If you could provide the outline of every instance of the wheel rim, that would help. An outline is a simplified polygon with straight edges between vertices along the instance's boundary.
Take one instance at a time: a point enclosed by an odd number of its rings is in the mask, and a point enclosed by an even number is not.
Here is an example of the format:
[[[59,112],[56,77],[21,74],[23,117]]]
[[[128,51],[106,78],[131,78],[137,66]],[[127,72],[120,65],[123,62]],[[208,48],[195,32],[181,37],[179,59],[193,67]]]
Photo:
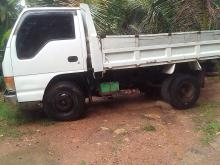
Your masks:
[[[192,83],[191,83],[187,81],[183,82],[182,82],[179,88],[178,95],[178,96],[182,101],[183,102],[186,104],[190,103],[194,98],[195,96],[195,89]]]
[[[74,100],[73,96],[70,92],[64,91],[60,91],[55,95],[54,102],[55,100],[55,104],[54,104],[57,111],[61,113],[67,113],[71,111],[74,107]]]

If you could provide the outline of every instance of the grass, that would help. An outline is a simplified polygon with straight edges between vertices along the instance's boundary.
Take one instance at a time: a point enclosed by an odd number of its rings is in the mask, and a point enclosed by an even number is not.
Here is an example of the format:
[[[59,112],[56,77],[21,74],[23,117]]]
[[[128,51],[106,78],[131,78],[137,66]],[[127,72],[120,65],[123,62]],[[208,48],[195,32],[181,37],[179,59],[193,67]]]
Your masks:
[[[10,106],[2,102],[0,102],[0,122],[5,124],[8,125],[18,125],[22,123],[23,122],[19,115],[18,116],[17,108],[12,106]]]
[[[39,124],[44,127],[48,127],[53,125],[57,123],[56,122],[50,119],[43,119],[39,121]]]
[[[23,135],[27,133],[23,132],[22,132],[16,129],[17,128],[3,127],[5,128],[0,128],[0,139],[3,139],[7,137],[14,138],[19,138],[23,136]]]
[[[144,131],[147,132],[152,132],[156,131],[156,129],[153,125],[149,124],[145,124],[143,128]]]
[[[78,164],[81,165],[87,165],[87,162],[84,160],[83,160]]]
[[[7,104],[0,101],[0,141],[5,139],[8,138],[19,138],[23,136],[24,135],[31,134],[34,132],[30,130],[25,131],[21,131],[20,126],[31,123],[35,122],[44,127],[50,126],[55,124],[55,122],[50,120],[46,118],[43,118],[42,113],[38,110],[34,111],[30,110],[21,110],[20,108],[13,106],[11,106]]]
[[[0,76],[0,89],[3,89],[4,87],[4,85],[3,76]]]
[[[205,144],[207,144],[212,141],[215,137],[216,135],[220,133],[220,122],[212,121],[214,122],[211,122],[202,127],[201,126],[201,130],[206,134],[205,138],[204,136],[202,140]]]
[[[193,119],[196,124],[198,130],[202,131],[204,133],[204,137],[202,139],[203,143],[208,144],[213,141],[215,137],[219,134],[220,130],[220,102],[204,102],[199,104],[201,105],[196,109],[198,113]]]
[[[121,136],[117,137],[115,141],[117,145],[118,144],[120,145],[123,144],[123,140]]]
[[[18,138],[24,135],[26,133],[21,131],[16,127],[20,124],[21,123],[20,118],[17,118],[16,114],[17,114],[16,110],[18,110],[14,107],[11,107],[1,102],[0,103],[0,140],[2,140],[9,137],[12,138]]]

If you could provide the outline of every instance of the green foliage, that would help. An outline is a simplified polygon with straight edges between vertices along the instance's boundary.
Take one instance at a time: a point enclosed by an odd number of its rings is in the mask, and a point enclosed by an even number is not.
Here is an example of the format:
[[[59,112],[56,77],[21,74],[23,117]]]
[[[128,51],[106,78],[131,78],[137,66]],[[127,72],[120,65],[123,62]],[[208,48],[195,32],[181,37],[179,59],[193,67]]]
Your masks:
[[[4,89],[5,85],[3,76],[0,76],[0,92]],[[0,97],[0,99],[1,99],[1,98]]]
[[[94,17],[95,18],[96,26],[98,30],[98,31],[102,31],[102,29],[105,29],[105,34],[122,34],[124,33],[123,28],[122,29],[124,22],[122,21],[126,20],[127,12],[127,4],[126,0],[120,0],[122,1],[115,0],[111,0],[113,1],[109,1],[106,5],[104,2],[106,1],[100,1],[100,6],[103,6],[103,8],[101,8],[102,10],[98,9],[96,11],[94,7],[92,9],[93,13],[97,12],[98,11]],[[103,9],[105,10],[103,11],[102,11]]]
[[[2,37],[3,38],[0,38],[1,39],[0,42],[0,48],[4,48],[6,45],[5,44],[10,35],[11,31],[11,29],[10,29],[5,32],[4,33]]]
[[[181,31],[202,30],[215,29],[220,28],[220,22],[218,16],[220,13],[219,11],[220,1],[216,0],[206,0],[202,2],[199,0],[186,0],[182,1],[178,0],[172,1],[174,0],[119,0],[82,0],[83,3],[88,3],[90,6],[97,30],[100,35],[107,34],[129,34],[152,33],[174,32]],[[78,5],[78,1],[59,0],[55,1],[51,0],[30,0],[28,1],[31,5],[38,6],[71,6]]]
[[[12,26],[14,23],[17,17],[18,11],[16,8],[16,6],[18,2],[18,0],[1,0],[0,3],[0,49],[3,49],[4,43],[4,42],[7,38],[9,36],[10,30],[9,30]]]
[[[124,0],[120,1],[114,0],[86,0],[85,2],[90,4],[92,12],[96,25],[99,34],[129,34],[152,33],[175,32],[179,31],[202,30],[216,29],[219,28],[218,23],[217,17],[219,13],[219,1],[214,0],[201,2],[200,0],[193,0],[195,1],[187,0],[182,1],[164,0]]]
[[[18,120],[16,118],[16,109],[0,102],[0,140],[5,138],[8,137],[13,138],[17,138],[21,137],[24,133],[20,131],[14,127],[12,126],[18,124]]]
[[[83,160],[78,164],[81,165],[87,165],[87,162],[84,160]]]
[[[197,128],[197,130],[201,130],[204,134],[204,136],[202,139],[202,141],[206,144],[207,144],[213,140],[217,135],[220,131],[220,102],[203,102],[202,104],[201,102],[199,108],[196,109],[198,113],[193,119],[196,124]]]
[[[143,130],[147,132],[152,132],[156,131],[156,129],[153,125],[149,124],[145,124],[147,125],[144,125]]]
[[[207,144],[214,139],[215,136],[220,133],[220,122],[214,121],[211,122],[206,125],[202,127],[201,126],[201,130],[205,133],[206,136],[202,139],[204,143],[205,142]]]
[[[42,111],[41,113],[40,109],[35,109],[35,107],[32,107],[28,105],[25,105],[25,109],[23,109],[19,106],[11,106],[5,103],[3,103],[2,97],[1,95],[0,104],[0,141],[6,138],[18,138],[24,135],[31,134],[34,132],[31,130],[25,130],[21,131],[20,128],[20,126],[30,123],[38,123],[40,126],[47,127],[51,126],[55,124],[55,122],[49,119],[45,118],[43,118]]]
[[[73,1],[65,0],[26,0],[27,5],[33,7],[49,7],[47,6],[52,7],[68,6],[74,6],[79,5],[79,1],[77,0],[71,0]]]
[[[1,101],[0,102],[0,120],[1,124],[4,123],[6,125],[12,126],[17,125],[19,125],[25,122],[23,118],[20,113],[16,107],[10,106],[6,104]]]
[[[0,130],[0,140],[6,138],[6,137],[15,138],[19,138],[25,134],[25,133],[18,130],[14,128],[5,127],[1,127]]]

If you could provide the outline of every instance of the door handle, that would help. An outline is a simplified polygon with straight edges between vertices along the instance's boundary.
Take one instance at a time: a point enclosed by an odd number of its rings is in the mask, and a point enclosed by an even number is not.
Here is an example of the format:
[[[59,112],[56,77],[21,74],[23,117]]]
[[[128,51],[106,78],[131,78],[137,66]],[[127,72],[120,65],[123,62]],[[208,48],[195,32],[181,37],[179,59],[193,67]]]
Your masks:
[[[78,61],[78,57],[76,56],[71,56],[69,57],[68,58],[68,62],[77,62]]]

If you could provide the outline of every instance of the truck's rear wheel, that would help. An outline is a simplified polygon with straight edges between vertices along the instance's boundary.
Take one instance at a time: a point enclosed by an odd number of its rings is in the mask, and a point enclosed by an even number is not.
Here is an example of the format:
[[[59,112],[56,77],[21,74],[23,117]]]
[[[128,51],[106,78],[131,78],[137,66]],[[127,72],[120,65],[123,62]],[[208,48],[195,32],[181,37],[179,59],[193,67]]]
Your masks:
[[[50,118],[61,121],[77,120],[81,117],[84,111],[85,107],[85,98],[79,87],[77,85],[70,82],[59,82],[54,85],[48,89],[44,98],[44,109],[46,113]]]
[[[162,99],[168,103],[170,103],[170,98],[171,100],[170,95],[170,90],[171,84],[173,80],[173,77],[168,77],[170,78],[166,78],[162,84],[161,89],[161,95]]]
[[[170,85],[169,96],[170,94],[170,104],[174,107],[178,109],[187,109],[193,107],[197,101],[199,97],[200,93],[200,84],[198,80],[194,77],[190,75],[177,75],[173,80],[171,84]]]

